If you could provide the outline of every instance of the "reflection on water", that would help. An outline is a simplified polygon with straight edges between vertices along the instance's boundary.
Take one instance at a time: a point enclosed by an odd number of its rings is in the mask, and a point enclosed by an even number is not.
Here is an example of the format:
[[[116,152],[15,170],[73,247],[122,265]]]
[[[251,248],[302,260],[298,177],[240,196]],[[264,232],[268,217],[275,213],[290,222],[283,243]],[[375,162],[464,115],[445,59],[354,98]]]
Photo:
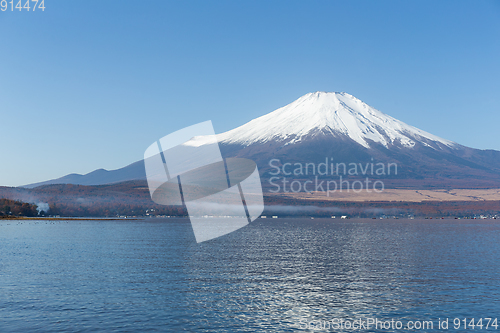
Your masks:
[[[181,331],[300,331],[299,321],[370,318],[408,320],[433,320],[460,317],[475,318],[500,316],[500,299],[500,224],[490,220],[473,221],[443,220],[377,220],[285,219],[259,220],[229,235],[196,245],[189,221],[182,219],[152,219],[141,221],[6,221],[0,222],[0,331]]]

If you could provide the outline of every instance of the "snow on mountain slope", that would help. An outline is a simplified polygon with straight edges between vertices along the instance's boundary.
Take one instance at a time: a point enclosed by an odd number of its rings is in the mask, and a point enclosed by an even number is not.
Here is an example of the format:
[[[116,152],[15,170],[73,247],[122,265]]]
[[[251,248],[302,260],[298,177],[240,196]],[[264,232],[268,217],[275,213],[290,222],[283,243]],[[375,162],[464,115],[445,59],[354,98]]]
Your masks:
[[[328,133],[334,135],[345,135],[364,147],[369,148],[369,140],[386,146],[398,143],[405,147],[413,147],[416,141],[434,148],[444,145],[453,148],[456,144],[406,124],[373,108],[351,95],[343,92],[317,92],[307,94],[287,105],[270,113],[255,119],[239,127],[224,133],[217,135],[218,142],[225,144],[239,144],[247,146],[256,143],[263,143],[274,140],[289,144],[299,142],[306,137]],[[204,138],[200,137],[193,140],[187,144],[196,146],[204,143]],[[429,140],[434,144],[428,145]]]

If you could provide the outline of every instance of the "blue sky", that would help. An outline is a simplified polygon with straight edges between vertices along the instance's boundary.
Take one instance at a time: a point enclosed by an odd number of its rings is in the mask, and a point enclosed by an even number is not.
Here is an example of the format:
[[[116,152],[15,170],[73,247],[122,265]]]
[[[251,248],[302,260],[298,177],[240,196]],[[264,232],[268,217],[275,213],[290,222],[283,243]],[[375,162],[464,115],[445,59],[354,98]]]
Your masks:
[[[0,185],[15,186],[56,178],[69,173],[87,173],[97,168],[116,169],[141,159],[145,149],[158,138],[189,125],[211,119],[217,133],[226,131],[287,104],[310,91],[345,91],[395,118],[439,136],[475,148],[500,150],[500,1],[139,1],[67,1],[45,0],[45,12],[0,11]]]

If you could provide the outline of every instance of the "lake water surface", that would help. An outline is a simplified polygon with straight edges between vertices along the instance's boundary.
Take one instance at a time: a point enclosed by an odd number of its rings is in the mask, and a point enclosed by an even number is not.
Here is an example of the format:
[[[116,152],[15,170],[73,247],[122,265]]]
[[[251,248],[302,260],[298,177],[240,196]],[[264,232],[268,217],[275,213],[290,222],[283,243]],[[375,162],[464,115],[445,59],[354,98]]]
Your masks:
[[[440,331],[467,332],[473,330],[461,326],[454,330],[453,319],[500,318],[500,224],[495,220],[481,220],[261,219],[233,233],[205,243],[196,244],[188,219],[148,219],[117,221],[0,221],[0,332],[104,332],[108,331],[131,332],[235,332],[324,331],[397,332],[414,330],[374,327],[357,329],[327,327],[327,323],[364,321],[376,318],[380,321],[399,321],[406,326],[409,321],[433,321],[433,328],[419,331]],[[438,321],[449,319],[449,330],[438,328]],[[487,331],[496,331],[491,325]]]

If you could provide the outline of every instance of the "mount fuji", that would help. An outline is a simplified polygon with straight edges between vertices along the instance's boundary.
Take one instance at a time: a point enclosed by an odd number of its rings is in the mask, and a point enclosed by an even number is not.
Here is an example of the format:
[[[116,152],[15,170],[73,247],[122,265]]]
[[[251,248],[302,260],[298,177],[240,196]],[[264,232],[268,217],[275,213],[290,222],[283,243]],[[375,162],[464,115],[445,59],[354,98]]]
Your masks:
[[[409,148],[415,147],[416,142],[421,142],[431,147],[439,148],[443,146],[454,147],[456,144],[410,126],[371,107],[353,96],[346,93],[337,93],[318,92],[307,94],[288,105],[268,114],[253,120],[246,124],[235,129],[218,135],[219,142],[226,144],[240,144],[246,146],[274,141],[286,144],[294,144],[318,136],[345,137],[357,143],[365,148],[370,148],[370,142],[382,144],[386,148],[392,145],[398,145]]]
[[[390,176],[385,182],[389,187],[454,188],[486,188],[500,187],[500,152],[493,150],[481,150],[469,148],[418,129],[381,112],[349,94],[342,92],[314,92],[305,95],[285,106],[234,129],[217,135],[223,157],[242,157],[254,160],[257,164],[263,179],[271,177],[271,160],[278,160],[277,164],[292,163],[322,163],[325,159],[341,163],[397,163],[399,174]],[[120,169],[111,171],[100,169],[85,175],[72,174],[61,178],[25,186],[32,187],[49,184],[67,183],[85,185],[97,185],[134,180],[145,180],[143,161],[139,161]],[[194,137],[184,145],[198,146],[202,145],[208,140],[204,137]]]

